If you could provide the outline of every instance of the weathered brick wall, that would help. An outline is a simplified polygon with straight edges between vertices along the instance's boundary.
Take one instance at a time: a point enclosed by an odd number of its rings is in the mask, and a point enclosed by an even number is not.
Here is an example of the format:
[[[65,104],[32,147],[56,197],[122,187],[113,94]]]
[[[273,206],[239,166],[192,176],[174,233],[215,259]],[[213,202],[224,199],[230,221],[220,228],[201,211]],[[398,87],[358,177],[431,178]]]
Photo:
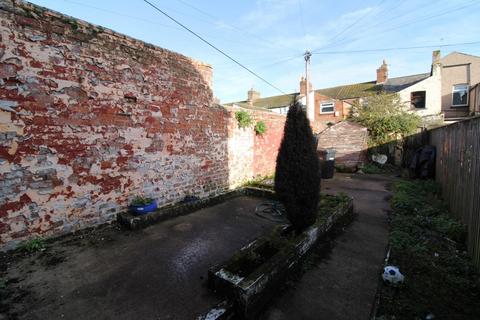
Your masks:
[[[33,234],[54,234],[113,219],[117,212],[124,209],[129,200],[136,195],[143,194],[155,198],[161,204],[178,201],[188,194],[194,194],[201,197],[224,190],[228,185],[227,123],[229,117],[225,109],[211,107],[210,68],[186,57],[89,24],[21,3],[17,6],[9,1],[2,1],[0,13],[0,174],[0,244],[10,246]]]
[[[275,172],[276,159],[281,141],[286,117],[282,115],[271,112],[254,109],[244,109],[236,107],[229,107],[229,136],[228,140],[229,160],[229,182],[232,187],[238,186],[255,177],[271,175]],[[245,128],[239,128],[238,123],[235,117],[235,112],[240,110],[247,111],[250,115],[253,121],[252,126]],[[257,121],[262,121],[266,124],[267,130],[263,135],[257,135],[254,130],[254,126]]]
[[[254,135],[253,172],[253,176],[267,176],[274,173],[276,164],[276,159],[281,141],[283,137],[283,133],[286,117],[278,114],[262,112],[255,112],[254,117],[255,121],[263,121],[266,125],[266,132],[262,135]]]
[[[338,165],[353,168],[366,161],[368,148],[367,143],[368,133],[368,129],[357,124],[347,121],[343,121],[334,125],[322,132],[319,136],[317,150],[332,148],[336,150],[336,155],[335,164]]]
[[[178,54],[75,19],[22,2],[6,0],[0,3],[0,249],[7,249],[30,237],[55,235],[115,219],[116,213],[125,209],[131,199],[140,194],[156,199],[160,205],[179,201],[187,195],[202,197],[221,192],[257,175],[272,172],[283,127],[284,116],[252,110],[254,118],[265,119],[270,132],[260,140],[252,129],[239,129],[233,111],[212,104],[211,67]]]
[[[253,143],[253,128],[239,128],[237,119],[235,117],[235,112],[241,110],[240,108],[228,108],[229,112],[228,131],[228,152],[229,174],[229,183],[231,187],[236,187],[241,185],[252,177],[253,153],[254,144]]]

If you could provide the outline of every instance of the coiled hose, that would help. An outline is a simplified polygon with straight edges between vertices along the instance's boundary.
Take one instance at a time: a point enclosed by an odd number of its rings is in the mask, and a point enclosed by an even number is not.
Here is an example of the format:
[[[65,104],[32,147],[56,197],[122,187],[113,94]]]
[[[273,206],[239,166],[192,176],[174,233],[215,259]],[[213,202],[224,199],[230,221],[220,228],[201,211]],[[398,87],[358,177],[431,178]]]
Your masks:
[[[260,217],[274,222],[285,222],[286,220],[285,208],[284,207],[280,202],[276,201],[268,201],[260,203],[255,210],[255,214]]]

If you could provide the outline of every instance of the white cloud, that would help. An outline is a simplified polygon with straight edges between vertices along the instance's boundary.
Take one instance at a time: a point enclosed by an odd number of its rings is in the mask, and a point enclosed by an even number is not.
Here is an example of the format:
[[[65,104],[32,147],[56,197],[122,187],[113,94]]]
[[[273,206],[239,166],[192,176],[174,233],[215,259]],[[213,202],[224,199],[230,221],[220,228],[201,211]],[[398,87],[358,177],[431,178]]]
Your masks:
[[[292,7],[297,8],[299,0],[257,0],[254,9],[247,13],[242,19],[245,24],[251,26],[251,28],[259,30],[268,28],[275,24],[287,16],[292,12]]]
[[[291,48],[296,48],[300,53],[308,49],[314,49],[322,46],[327,44],[329,39],[324,32],[319,32],[315,35],[311,34],[307,34],[300,36],[296,36],[280,37],[276,36],[269,39],[271,43],[277,47],[283,46],[287,46]]]
[[[214,22],[216,29],[233,30],[234,30],[234,27],[228,24],[223,21],[219,20],[218,20]]]
[[[371,7],[368,7],[356,10],[343,14],[338,18],[337,22],[340,22],[345,24],[350,23],[350,24],[356,20],[361,18],[372,12],[375,9]]]

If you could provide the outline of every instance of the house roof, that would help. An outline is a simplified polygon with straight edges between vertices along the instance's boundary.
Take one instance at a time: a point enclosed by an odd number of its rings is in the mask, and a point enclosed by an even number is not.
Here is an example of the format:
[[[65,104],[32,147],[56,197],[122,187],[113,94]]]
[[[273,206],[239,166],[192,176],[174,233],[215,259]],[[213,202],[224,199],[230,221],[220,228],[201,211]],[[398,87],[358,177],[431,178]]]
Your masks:
[[[380,91],[382,86],[381,85],[377,85],[375,81],[368,82],[358,83],[352,84],[339,86],[314,90],[321,94],[329,97],[342,100],[362,97]]]
[[[442,59],[443,59],[449,56],[454,55],[462,55],[471,57],[480,58],[480,56],[475,55],[461,52],[457,51],[453,51],[441,58]]]
[[[295,100],[299,93],[290,93],[292,94],[287,94],[275,96],[270,97],[262,98],[255,100],[254,105],[256,107],[265,108],[269,109],[272,108],[276,108],[291,105]],[[231,105],[235,104],[241,107],[248,107],[249,105],[247,101],[243,101],[228,103],[225,105]]]
[[[430,73],[424,73],[420,74],[406,76],[393,78],[388,79],[384,85],[383,84],[383,89],[388,92],[398,92],[425,79],[429,77],[430,77]]]
[[[429,77],[431,73],[421,73],[423,74],[418,74],[393,78],[388,79],[385,84],[378,84],[374,81],[351,84],[315,90],[315,92],[334,99],[344,100],[349,99],[354,99],[367,96],[373,94],[383,91],[392,92],[398,92],[425,79]],[[271,109],[287,106],[291,104],[299,94],[298,92],[294,93],[268,97],[255,100],[254,105],[256,107]],[[225,105],[232,105],[234,104],[243,107],[249,107],[248,101],[233,102]]]

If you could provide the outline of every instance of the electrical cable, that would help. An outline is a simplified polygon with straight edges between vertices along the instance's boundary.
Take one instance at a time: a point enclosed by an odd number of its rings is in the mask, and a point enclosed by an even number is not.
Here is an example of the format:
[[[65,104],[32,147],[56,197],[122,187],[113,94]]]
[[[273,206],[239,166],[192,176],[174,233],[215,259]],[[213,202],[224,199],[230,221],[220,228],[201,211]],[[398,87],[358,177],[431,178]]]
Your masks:
[[[376,52],[389,51],[402,50],[419,49],[434,48],[449,47],[467,45],[473,45],[480,44],[480,41],[476,41],[474,42],[455,43],[449,44],[441,44],[425,46],[400,47],[384,48],[368,49],[356,50],[334,51],[328,51],[313,52],[312,54],[320,55],[321,54],[338,54],[365,53]]]
[[[220,21],[224,25],[240,33],[243,33],[249,36],[261,41],[261,43],[269,43],[270,45],[275,47],[280,45],[282,47],[289,50],[295,50],[291,47],[289,47],[279,43],[275,43],[265,38],[258,35],[247,30],[233,25],[225,22],[221,19],[199,8],[184,0],[177,0],[177,1],[210,18],[213,22]]]
[[[265,79],[244,65],[211,43],[189,28],[174,18],[169,15],[164,11],[159,8],[149,1],[147,0],[143,0],[143,1],[162,14],[179,25],[193,35],[229,59],[239,66],[241,67],[262,81],[278,91],[283,94],[287,94],[286,93]]]
[[[349,43],[363,39],[371,38],[373,36],[377,36],[388,32],[394,30],[398,29],[415,24],[427,21],[436,18],[458,11],[462,10],[471,6],[478,4],[478,1],[473,1],[465,5],[460,7],[454,8],[439,12],[433,15],[429,15],[421,17],[420,19],[416,18],[391,27],[390,28],[386,28],[372,34],[370,34],[351,39]],[[313,54],[314,53],[321,49],[313,50]],[[368,29],[363,30],[368,32]],[[332,45],[328,47],[333,47]],[[326,48],[327,46],[323,47]],[[345,42],[347,41],[342,41]]]
[[[356,20],[352,23],[350,24],[339,32],[337,33],[329,40],[330,44],[337,38],[345,32],[347,31],[354,26],[359,22],[362,20],[372,12],[372,10],[370,10],[368,11],[362,15]],[[326,45],[312,51],[313,52],[317,51],[329,46],[330,45]],[[387,0],[380,0],[379,4],[376,6],[379,7]]]
[[[302,29],[305,36],[307,36],[307,34],[304,21],[304,17],[302,4],[302,0],[298,0],[299,9],[300,15],[300,20]]]

